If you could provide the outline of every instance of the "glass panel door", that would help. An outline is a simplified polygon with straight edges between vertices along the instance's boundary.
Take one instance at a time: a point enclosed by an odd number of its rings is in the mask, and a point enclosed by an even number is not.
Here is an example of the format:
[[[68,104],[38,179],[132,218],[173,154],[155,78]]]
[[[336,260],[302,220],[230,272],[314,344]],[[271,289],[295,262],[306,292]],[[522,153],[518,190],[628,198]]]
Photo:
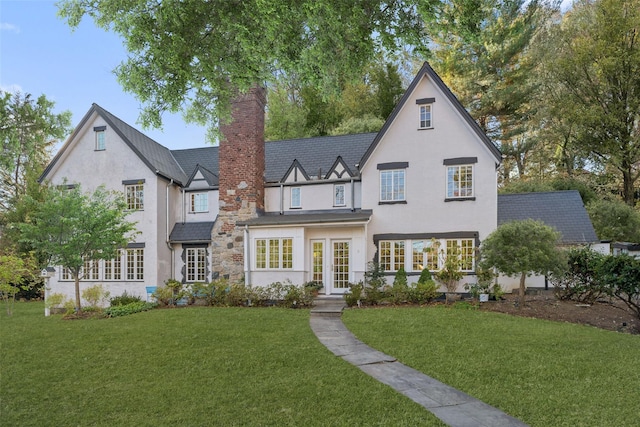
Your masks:
[[[350,257],[349,252],[349,241],[333,241],[333,291],[345,292],[348,288],[350,273],[350,265],[349,261]]]

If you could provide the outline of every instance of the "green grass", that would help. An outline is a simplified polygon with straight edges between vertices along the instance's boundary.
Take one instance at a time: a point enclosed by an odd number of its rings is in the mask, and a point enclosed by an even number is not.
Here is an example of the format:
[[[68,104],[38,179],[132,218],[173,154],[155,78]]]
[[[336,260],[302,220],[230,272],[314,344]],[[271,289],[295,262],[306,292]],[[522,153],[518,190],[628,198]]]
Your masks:
[[[63,426],[254,425],[266,426],[301,425],[387,425],[391,426],[442,425],[434,416],[418,405],[333,355],[319,343],[309,327],[309,311],[280,309],[200,308],[158,310],[112,319],[80,320],[62,320],[60,316],[44,317],[42,303],[17,303],[12,318],[0,310],[0,426],[30,426],[59,425]]]
[[[346,310],[342,319],[354,334],[371,346],[397,358],[404,363],[465,392],[520,419],[533,426],[637,426],[640,422],[640,337],[571,324],[516,317],[496,313],[453,309],[440,306],[427,308],[398,308]]]

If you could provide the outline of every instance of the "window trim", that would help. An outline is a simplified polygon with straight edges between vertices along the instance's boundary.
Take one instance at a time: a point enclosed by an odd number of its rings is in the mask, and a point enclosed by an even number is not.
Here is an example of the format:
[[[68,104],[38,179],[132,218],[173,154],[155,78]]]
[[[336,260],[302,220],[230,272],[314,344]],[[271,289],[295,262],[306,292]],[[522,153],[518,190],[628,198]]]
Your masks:
[[[334,184],[333,191],[333,206],[336,207],[342,207],[346,206],[346,185],[342,183],[340,184]],[[338,200],[338,196],[337,191],[338,187],[342,187],[342,201],[341,204]]]
[[[198,213],[205,213],[209,212],[208,192],[189,192],[189,213],[197,214]],[[197,195],[205,196],[206,200],[205,199],[204,209],[200,210],[196,210],[197,205],[195,199]]]
[[[144,210],[144,180],[131,182],[127,181],[123,181],[126,201],[127,205],[127,209],[131,211],[140,211]],[[131,195],[129,189],[133,189],[133,193]]]
[[[464,164],[450,164],[445,166],[445,202],[456,201],[475,200],[475,168],[473,163],[468,163]],[[459,174],[462,168],[470,168],[471,179],[470,182],[470,193],[465,192],[465,194],[461,195],[460,194],[463,187],[460,183],[460,179],[459,178],[457,188],[452,188],[450,193],[450,170],[454,170],[454,177],[457,172]],[[455,184],[455,180],[451,181]],[[454,194],[458,191],[458,195]]]
[[[255,254],[253,263],[256,270],[266,271],[273,270],[293,270],[293,259],[294,255],[293,246],[293,237],[272,238],[266,237],[264,238],[258,238],[254,239],[254,244]],[[272,249],[277,251],[277,259],[273,257]],[[273,261],[277,261],[277,266],[273,266]]]
[[[301,192],[301,187],[299,186],[292,186],[294,187],[290,187],[290,208],[293,209],[301,209],[302,207]],[[294,190],[297,194],[297,204],[294,204]]]
[[[380,205],[385,204],[406,204],[407,197],[406,192],[406,168],[386,169],[381,169],[379,166],[379,193],[378,191]],[[391,199],[385,200],[383,198],[383,176],[388,175],[386,174],[391,174]],[[399,198],[396,193],[395,188],[396,172],[402,172],[402,186],[401,191],[397,192],[402,194],[402,198]]]
[[[208,260],[207,248],[203,246],[198,247],[185,247],[185,276],[184,278],[186,283],[207,282]],[[190,267],[190,252],[194,252],[193,257],[194,264]]]
[[[434,129],[433,122],[434,124],[433,115],[433,108],[431,103],[426,103],[422,104],[419,104],[419,125],[418,129],[421,130]],[[424,121],[423,118],[423,110],[426,112]]]
[[[95,134],[95,151],[105,151],[106,149],[106,126],[102,126],[100,127],[96,127],[94,128]]]

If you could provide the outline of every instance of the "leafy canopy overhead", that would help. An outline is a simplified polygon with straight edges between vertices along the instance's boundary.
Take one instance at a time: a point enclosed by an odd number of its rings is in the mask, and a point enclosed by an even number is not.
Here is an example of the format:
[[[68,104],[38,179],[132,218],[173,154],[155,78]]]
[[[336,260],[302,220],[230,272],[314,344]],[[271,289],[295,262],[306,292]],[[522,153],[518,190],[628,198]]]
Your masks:
[[[119,81],[126,91],[133,93],[145,104],[141,119],[144,125],[161,126],[161,113],[183,111],[187,120],[212,126],[228,115],[230,98],[238,90],[245,90],[254,84],[270,80],[277,69],[294,74],[318,88],[325,94],[338,87],[340,82],[358,75],[368,61],[381,51],[399,51],[404,44],[418,45],[422,37],[423,23],[418,14],[415,1],[354,0],[348,2],[328,0],[293,0],[271,1],[255,0],[206,2],[202,1],[151,0],[64,0],[59,3],[59,14],[73,28],[77,27],[85,15],[91,17],[99,27],[115,32],[123,37],[129,56],[115,71]]]

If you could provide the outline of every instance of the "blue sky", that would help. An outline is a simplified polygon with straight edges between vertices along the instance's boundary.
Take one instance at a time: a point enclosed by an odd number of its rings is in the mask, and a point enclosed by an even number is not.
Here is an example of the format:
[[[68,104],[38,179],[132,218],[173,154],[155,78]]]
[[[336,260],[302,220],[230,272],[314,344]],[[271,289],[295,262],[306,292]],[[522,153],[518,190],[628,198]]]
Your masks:
[[[115,67],[126,58],[127,53],[120,39],[113,33],[108,33],[96,27],[91,19],[84,19],[79,28],[72,32],[65,22],[56,16],[57,9],[53,0],[0,0],[0,88],[13,92],[19,90],[23,93],[29,93],[36,97],[42,94],[56,103],[54,112],[72,111],[72,125],[76,126],[94,102],[170,149],[195,148],[207,145],[204,127],[186,124],[180,115],[163,115],[163,130],[144,129],[137,122],[141,104],[134,96],[123,91],[112,72]]]

